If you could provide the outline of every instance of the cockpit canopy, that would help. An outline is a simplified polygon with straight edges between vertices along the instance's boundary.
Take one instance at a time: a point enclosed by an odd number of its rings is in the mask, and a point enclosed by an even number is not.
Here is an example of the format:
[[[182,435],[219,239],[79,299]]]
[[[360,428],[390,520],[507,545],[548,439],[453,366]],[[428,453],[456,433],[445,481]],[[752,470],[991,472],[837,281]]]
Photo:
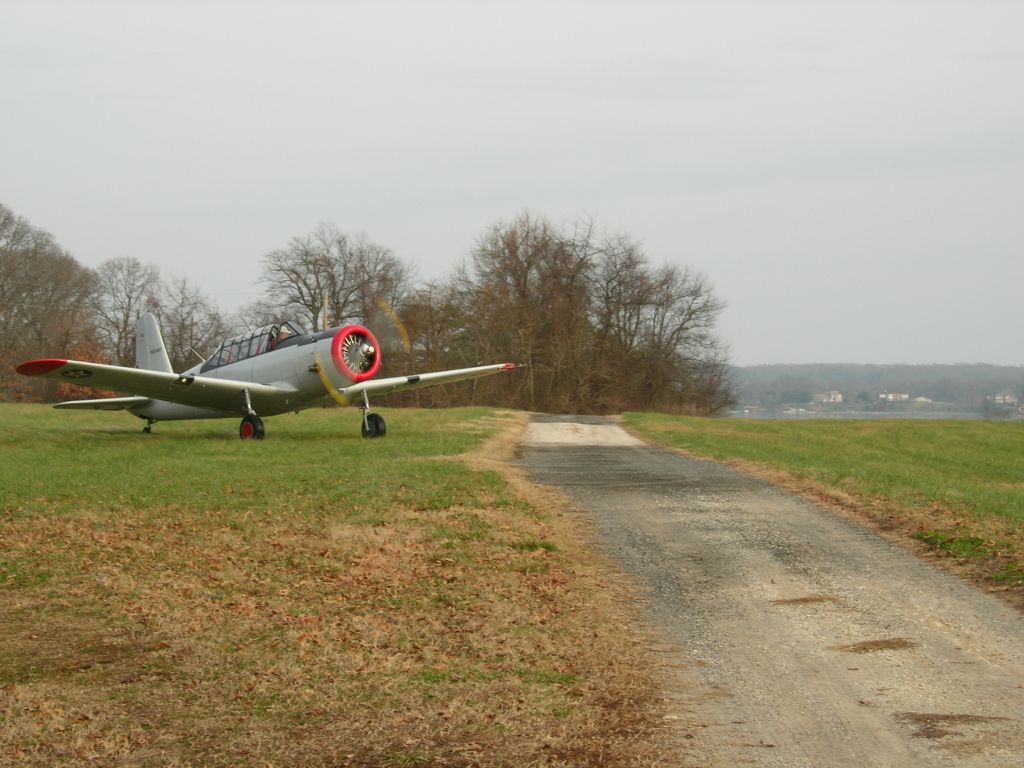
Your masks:
[[[303,328],[293,321],[286,321],[281,323],[269,325],[226,340],[220,346],[208,359],[201,368],[203,372],[259,355],[272,350],[292,339],[296,339],[304,333]]]

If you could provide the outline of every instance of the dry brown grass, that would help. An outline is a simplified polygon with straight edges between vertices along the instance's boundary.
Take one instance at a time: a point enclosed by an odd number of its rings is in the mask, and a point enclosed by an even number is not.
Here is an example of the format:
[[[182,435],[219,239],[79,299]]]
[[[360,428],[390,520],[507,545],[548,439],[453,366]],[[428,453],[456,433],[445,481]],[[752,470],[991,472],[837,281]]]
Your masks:
[[[293,517],[256,516],[241,526],[173,507],[117,517],[0,517],[3,557],[21,566],[19,586],[0,589],[0,764],[166,766],[247,765],[360,766],[618,766],[674,764],[658,651],[638,620],[628,583],[590,547],[586,526],[570,511],[529,484],[507,464],[525,417],[514,415],[500,435],[464,461],[476,468],[498,469],[529,503],[458,506],[439,512],[396,508],[385,525],[338,520],[326,526]]]

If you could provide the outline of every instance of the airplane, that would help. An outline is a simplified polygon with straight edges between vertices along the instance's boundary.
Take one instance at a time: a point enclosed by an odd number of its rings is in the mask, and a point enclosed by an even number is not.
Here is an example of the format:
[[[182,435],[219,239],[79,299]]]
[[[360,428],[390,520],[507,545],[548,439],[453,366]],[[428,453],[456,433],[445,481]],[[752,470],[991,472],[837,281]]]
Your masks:
[[[460,381],[520,369],[514,362],[373,380],[383,362],[379,343],[371,331],[362,325],[351,324],[308,333],[292,320],[273,324],[225,340],[207,360],[181,373],[174,373],[154,314],[142,313],[136,324],[136,368],[57,358],[30,360],[15,367],[24,376],[40,376],[125,393],[131,396],[60,402],[55,409],[124,410],[146,421],[143,431],[149,433],[157,421],[235,417],[241,416],[239,438],[262,440],[266,434],[262,417],[335,404],[360,406],[362,413],[362,437],[377,438],[387,435],[385,419],[370,410],[369,396]]]

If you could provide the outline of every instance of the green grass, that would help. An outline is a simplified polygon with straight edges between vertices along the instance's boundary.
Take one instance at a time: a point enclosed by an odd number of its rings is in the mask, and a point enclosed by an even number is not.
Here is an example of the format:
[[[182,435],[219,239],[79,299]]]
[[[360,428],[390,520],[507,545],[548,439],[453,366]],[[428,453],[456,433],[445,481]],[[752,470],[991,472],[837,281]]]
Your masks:
[[[481,419],[490,412],[482,409],[385,412],[389,421],[389,437],[366,441],[358,434],[359,411],[314,411],[266,419],[268,438],[263,441],[239,441],[235,420],[158,423],[151,434],[142,434],[140,421],[121,413],[59,412],[37,406],[4,406],[0,411],[0,496],[6,516],[89,514],[92,519],[138,510],[164,516],[166,509],[201,510],[243,526],[246,520],[297,512],[312,522],[343,507],[348,515],[370,519],[397,505],[430,511],[485,498],[514,503],[501,478],[437,459],[458,455],[479,444],[496,429]]]
[[[569,524],[521,499],[480,446],[519,418],[487,409],[387,410],[388,437],[364,441],[356,409],[319,410],[267,419],[265,441],[239,441],[236,420],[160,423],[146,436],[140,421],[121,413],[56,411],[44,406],[0,404],[0,765],[328,765],[447,764],[504,765],[546,761],[551,744],[560,744],[582,764],[648,764],[659,719],[650,659],[640,654],[619,606],[626,603],[600,574]],[[594,624],[613,628],[579,648]],[[628,699],[638,702],[628,712],[614,703]],[[511,451],[507,435],[493,444]],[[608,763],[609,748],[622,757]]]
[[[864,498],[881,498],[908,507],[940,506],[978,520],[998,519],[1017,529],[1024,521],[1024,424],[1008,422],[952,421],[850,421],[828,420],[792,422],[745,420],[715,420],[632,413],[625,415],[625,424],[654,440],[719,460],[738,459],[781,470]]]
[[[979,536],[959,535],[955,532],[931,531],[923,531],[914,537],[936,549],[941,550],[961,559],[975,559],[987,556],[988,552],[985,539]]]

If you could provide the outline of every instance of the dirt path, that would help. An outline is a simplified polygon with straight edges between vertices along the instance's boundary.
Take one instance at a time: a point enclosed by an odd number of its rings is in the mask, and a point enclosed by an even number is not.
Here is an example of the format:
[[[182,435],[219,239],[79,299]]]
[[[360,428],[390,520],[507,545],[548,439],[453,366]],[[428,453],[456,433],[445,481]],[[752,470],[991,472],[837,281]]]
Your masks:
[[[590,513],[608,551],[635,575],[648,596],[647,616],[679,650],[688,692],[680,710],[713,765],[802,766],[1024,766],[1024,619],[1007,606],[826,510],[718,464],[686,458],[639,442],[607,419],[578,417],[535,417],[527,432],[520,462],[534,481],[559,487]]]

